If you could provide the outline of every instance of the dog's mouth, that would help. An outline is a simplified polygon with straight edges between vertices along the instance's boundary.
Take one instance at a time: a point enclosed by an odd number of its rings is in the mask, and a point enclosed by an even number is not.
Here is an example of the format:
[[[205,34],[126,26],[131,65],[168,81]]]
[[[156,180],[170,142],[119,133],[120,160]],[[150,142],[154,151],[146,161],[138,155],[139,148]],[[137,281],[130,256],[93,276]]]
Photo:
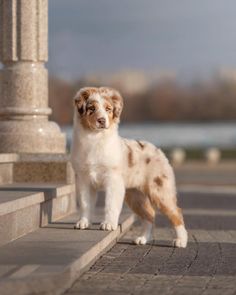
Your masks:
[[[109,128],[104,125],[100,125],[98,126],[97,127],[98,130],[108,129]]]
[[[100,130],[107,129],[108,129],[108,126],[105,125],[107,125],[105,121],[104,123],[97,123],[96,125],[96,129]]]

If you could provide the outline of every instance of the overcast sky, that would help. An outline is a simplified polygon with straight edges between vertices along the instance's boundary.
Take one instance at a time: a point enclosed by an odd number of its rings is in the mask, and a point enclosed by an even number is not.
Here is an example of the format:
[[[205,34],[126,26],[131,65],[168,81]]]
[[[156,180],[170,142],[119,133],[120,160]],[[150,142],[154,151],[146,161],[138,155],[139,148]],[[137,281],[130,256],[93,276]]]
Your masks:
[[[175,71],[179,77],[191,77],[208,74],[221,67],[236,68],[236,0],[66,0],[49,0],[49,60],[48,67],[50,73],[68,79],[76,79],[86,74],[101,72],[115,72],[124,69],[136,69],[153,72],[165,69]]]

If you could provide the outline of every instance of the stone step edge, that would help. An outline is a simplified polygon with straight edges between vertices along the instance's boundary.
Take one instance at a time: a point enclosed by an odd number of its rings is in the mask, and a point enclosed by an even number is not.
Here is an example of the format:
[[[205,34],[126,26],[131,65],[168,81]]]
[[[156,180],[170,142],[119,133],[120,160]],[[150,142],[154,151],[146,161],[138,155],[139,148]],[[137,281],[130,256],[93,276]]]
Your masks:
[[[11,153],[0,153],[0,164],[13,163],[19,160],[19,156],[17,154]]]
[[[50,187],[46,185],[42,185],[42,187],[35,185],[31,186],[29,185],[25,185],[13,184],[14,185],[0,186],[0,191],[24,191],[29,192],[29,195],[11,200],[11,201],[0,204],[0,216],[2,216],[30,206],[45,202],[50,200],[56,198],[75,192],[75,185],[72,184],[60,185],[54,187]]]
[[[42,154],[36,153],[19,153],[21,154],[15,153],[0,153],[0,164],[5,163],[25,162],[69,162],[70,158],[69,154],[67,153],[52,153],[54,154],[46,153],[40,153]]]
[[[131,214],[118,226],[117,230],[111,232],[85,253],[80,257],[71,262],[62,272],[58,273],[47,273],[47,275],[29,276],[28,278],[11,280],[9,279],[0,281],[0,295],[10,295],[14,294],[16,290],[18,295],[40,294],[51,295],[60,295],[67,291],[77,279],[95,263],[99,258],[116,244],[119,240],[130,228],[133,224],[135,220],[135,216]]]

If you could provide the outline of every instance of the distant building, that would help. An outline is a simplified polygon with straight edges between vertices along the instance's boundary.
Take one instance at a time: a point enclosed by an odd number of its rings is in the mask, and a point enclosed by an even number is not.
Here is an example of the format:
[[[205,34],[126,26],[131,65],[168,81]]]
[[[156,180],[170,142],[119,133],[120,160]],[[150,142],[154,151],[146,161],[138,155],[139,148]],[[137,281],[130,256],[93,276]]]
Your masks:
[[[96,85],[106,85],[114,87],[129,95],[132,95],[144,92],[151,86],[151,84],[159,82],[165,80],[175,80],[176,76],[175,72],[171,71],[162,71],[154,73],[145,73],[144,71],[132,70],[123,70],[116,73],[111,73],[93,74],[86,77],[85,76],[85,80],[87,84]]]
[[[236,68],[223,68],[219,69],[216,73],[216,79],[221,81],[225,81],[236,82]]]

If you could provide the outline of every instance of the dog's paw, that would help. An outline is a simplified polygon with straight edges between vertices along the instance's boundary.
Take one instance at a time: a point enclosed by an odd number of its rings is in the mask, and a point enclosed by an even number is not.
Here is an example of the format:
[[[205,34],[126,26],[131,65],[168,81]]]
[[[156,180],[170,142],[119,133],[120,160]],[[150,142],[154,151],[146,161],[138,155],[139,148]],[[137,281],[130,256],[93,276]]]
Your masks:
[[[89,227],[89,222],[87,218],[82,218],[75,224],[74,228],[77,229],[81,229],[81,230],[85,229]]]
[[[175,228],[176,230],[177,238],[173,240],[173,246],[175,247],[182,248],[186,248],[188,240],[188,234],[184,226],[185,225],[180,225]]]
[[[144,236],[140,236],[138,237],[134,240],[134,243],[137,245],[145,245],[147,242],[147,238]]]
[[[108,222],[102,222],[100,225],[100,229],[103,230],[109,231],[116,230],[118,225],[115,225]]]
[[[186,239],[177,238],[173,240],[173,246],[179,248],[186,248],[187,244],[187,239]]]

